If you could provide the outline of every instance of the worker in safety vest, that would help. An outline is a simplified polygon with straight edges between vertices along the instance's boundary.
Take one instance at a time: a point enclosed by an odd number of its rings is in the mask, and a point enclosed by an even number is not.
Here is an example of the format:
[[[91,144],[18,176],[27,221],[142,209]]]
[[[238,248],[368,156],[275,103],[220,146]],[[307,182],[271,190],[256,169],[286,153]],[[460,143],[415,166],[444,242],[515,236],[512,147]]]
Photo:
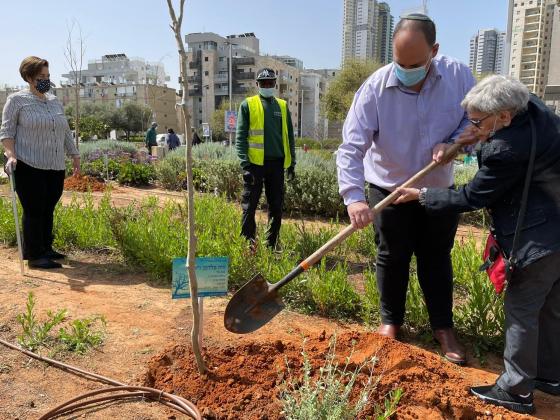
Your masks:
[[[291,116],[286,101],[274,97],[277,77],[274,69],[264,68],[257,73],[258,95],[249,97],[241,103],[238,115],[236,141],[237,152],[243,171],[244,190],[242,196],[242,235],[250,241],[254,250],[256,230],[255,213],[264,187],[267,200],[269,221],[266,238],[269,247],[274,248],[277,244],[281,223],[284,192],[284,171],[286,171],[288,180],[293,180],[295,175],[295,144]]]

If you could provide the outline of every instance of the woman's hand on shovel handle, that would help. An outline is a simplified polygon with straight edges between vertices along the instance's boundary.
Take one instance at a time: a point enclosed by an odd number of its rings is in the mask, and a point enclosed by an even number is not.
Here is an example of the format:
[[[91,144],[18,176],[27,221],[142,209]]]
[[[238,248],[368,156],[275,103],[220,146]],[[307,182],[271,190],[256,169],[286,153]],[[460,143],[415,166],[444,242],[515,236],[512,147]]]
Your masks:
[[[373,222],[373,213],[366,202],[362,201],[358,202],[355,202],[347,206],[347,210],[352,224],[356,229],[360,229],[364,228]]]
[[[419,190],[415,188],[398,188],[397,191],[401,194],[397,199],[394,204],[398,204],[405,203],[411,201],[417,201],[419,197]]]

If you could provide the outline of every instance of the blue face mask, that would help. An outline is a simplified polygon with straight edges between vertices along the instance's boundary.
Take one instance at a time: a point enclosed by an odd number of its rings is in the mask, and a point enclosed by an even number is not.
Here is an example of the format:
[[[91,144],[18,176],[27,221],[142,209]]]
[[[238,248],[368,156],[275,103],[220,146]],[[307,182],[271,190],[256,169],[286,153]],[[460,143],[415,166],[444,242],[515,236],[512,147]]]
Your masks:
[[[419,83],[424,80],[427,74],[427,69],[431,63],[431,58],[427,65],[415,68],[410,69],[406,69],[399,65],[398,63],[394,62],[394,71],[396,76],[403,85],[408,87],[413,86]]]
[[[266,98],[270,98],[274,96],[275,90],[275,88],[259,88],[259,93],[262,97]]]

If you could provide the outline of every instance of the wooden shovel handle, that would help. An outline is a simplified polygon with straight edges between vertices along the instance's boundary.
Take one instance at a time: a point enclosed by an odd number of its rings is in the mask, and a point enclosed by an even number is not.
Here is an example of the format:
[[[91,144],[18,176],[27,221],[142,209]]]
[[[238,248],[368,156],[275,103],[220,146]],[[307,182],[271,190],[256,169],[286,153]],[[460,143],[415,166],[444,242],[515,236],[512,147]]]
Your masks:
[[[300,263],[300,267],[304,270],[306,270],[314,265],[327,253],[333,248],[342,242],[356,230],[353,225],[349,225],[326,243],[305,260]],[[436,161],[433,161],[401,185],[401,188],[411,187],[415,184],[439,165]],[[375,206],[372,210],[376,215],[378,213],[383,209],[393,203],[400,195],[396,190],[389,195]],[[462,144],[452,144],[446,151],[442,159],[444,162],[457,154],[457,153],[463,146]]]

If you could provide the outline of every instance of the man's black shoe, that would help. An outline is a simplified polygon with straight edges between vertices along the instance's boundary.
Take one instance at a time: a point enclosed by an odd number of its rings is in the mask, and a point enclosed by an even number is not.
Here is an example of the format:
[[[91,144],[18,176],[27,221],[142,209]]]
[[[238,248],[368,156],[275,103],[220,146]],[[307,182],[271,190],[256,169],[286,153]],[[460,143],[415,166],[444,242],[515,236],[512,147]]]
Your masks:
[[[531,414],[535,412],[535,408],[533,402],[533,397],[532,393],[525,397],[512,394],[504,390],[496,384],[495,385],[479,386],[470,388],[471,393],[484,401],[484,402],[504,407],[512,411],[524,414]]]
[[[46,258],[54,260],[61,259],[65,259],[66,257],[66,255],[55,251],[54,250],[50,250],[43,256]]]
[[[560,382],[540,378],[536,378],[535,381],[535,388],[539,390],[548,394],[556,396],[560,396]]]
[[[28,264],[30,268],[45,269],[55,269],[62,268],[62,265],[59,263],[47,258],[41,258],[33,260],[29,260]]]

